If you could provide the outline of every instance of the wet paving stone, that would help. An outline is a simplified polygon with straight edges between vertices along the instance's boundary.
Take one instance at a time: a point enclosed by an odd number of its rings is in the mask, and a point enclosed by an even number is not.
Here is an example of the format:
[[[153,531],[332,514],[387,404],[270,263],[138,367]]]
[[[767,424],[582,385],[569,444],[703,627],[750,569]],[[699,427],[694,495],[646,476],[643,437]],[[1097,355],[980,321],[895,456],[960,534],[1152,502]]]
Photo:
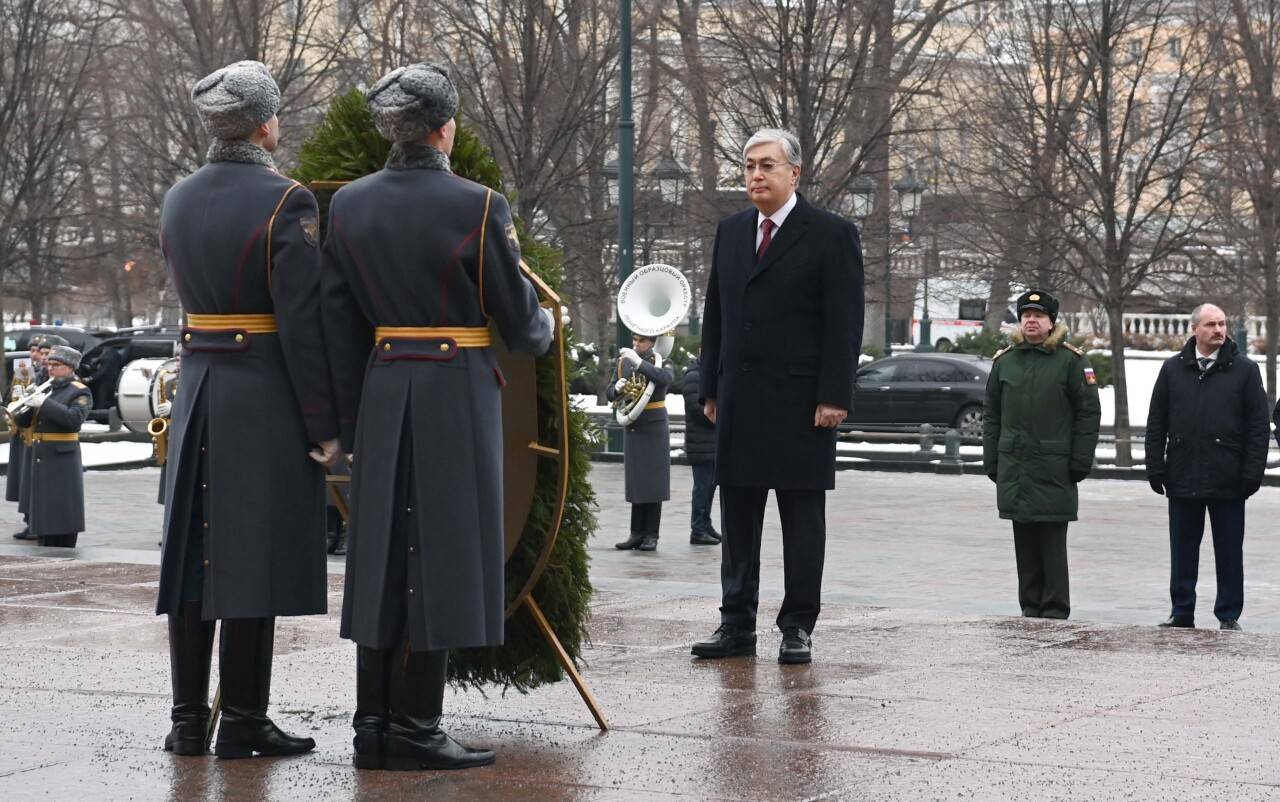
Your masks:
[[[44,559],[0,552],[0,800],[381,800],[587,802],[694,800],[1127,800],[1280,800],[1280,637],[1254,633],[1178,632],[1084,620],[1050,622],[931,609],[827,603],[814,637],[815,663],[803,667],[777,664],[776,599],[761,602],[757,656],[710,661],[691,658],[689,646],[716,626],[717,601],[659,563],[635,563],[633,581],[608,582],[595,598],[583,673],[613,727],[602,733],[568,682],[525,693],[450,691],[444,725],[462,742],[497,749],[497,765],[460,773],[356,771],[351,765],[351,718],[355,684],[355,645],[337,638],[342,575],[331,574],[329,613],[278,621],[271,715],[283,729],[317,739],[316,751],[296,758],[229,761],[176,757],[161,751],[170,706],[166,620],[153,615],[156,567],[76,558]]]

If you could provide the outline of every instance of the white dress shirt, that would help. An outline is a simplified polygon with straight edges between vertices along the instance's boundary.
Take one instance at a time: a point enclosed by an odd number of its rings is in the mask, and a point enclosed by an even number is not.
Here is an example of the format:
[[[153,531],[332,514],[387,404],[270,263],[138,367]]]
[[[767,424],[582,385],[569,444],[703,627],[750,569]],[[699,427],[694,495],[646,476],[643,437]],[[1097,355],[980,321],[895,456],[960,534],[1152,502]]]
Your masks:
[[[1206,368],[1211,367],[1217,361],[1220,350],[1220,347],[1211,353],[1206,355],[1199,352],[1197,348],[1197,361],[1204,359],[1210,360]]]
[[[779,229],[791,211],[797,205],[797,195],[793,192],[789,199],[776,211],[767,217],[763,213],[758,212],[756,239],[756,251],[758,251],[763,238],[763,224],[765,219],[773,220],[774,228],[771,237],[776,237]]]

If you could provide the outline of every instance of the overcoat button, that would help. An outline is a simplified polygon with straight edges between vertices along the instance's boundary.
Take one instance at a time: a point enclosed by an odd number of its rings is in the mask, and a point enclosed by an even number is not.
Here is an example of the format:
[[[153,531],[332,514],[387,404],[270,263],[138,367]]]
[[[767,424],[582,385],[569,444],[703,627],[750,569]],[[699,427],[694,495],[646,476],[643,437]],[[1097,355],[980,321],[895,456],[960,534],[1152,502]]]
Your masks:
[[[390,343],[385,343],[384,346],[383,345],[384,350],[388,351],[392,349],[392,347]]]
[[[445,352],[449,351],[450,347],[448,343],[441,343],[439,347],[439,351]]]
[[[209,527],[209,523],[207,522],[205,522],[202,524],[203,528],[208,529]]]
[[[207,558],[203,561],[203,565],[207,568],[210,564],[210,562]]]
[[[188,342],[192,340],[192,334],[188,333],[184,335],[184,340]]]
[[[414,595],[415,591],[411,587],[408,591],[409,596],[410,595]]]
[[[244,335],[239,333],[238,332],[235,336],[235,341],[238,342],[243,342],[244,340]]]

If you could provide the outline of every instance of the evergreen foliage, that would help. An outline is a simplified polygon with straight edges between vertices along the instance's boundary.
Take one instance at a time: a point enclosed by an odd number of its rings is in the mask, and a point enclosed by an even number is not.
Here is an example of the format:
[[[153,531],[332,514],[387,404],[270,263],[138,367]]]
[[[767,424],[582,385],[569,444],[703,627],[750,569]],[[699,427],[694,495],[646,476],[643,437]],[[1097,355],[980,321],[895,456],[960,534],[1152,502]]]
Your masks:
[[[588,481],[589,459],[599,437],[584,411],[569,408],[569,486],[561,528],[546,569],[532,593],[570,657],[577,662],[588,637],[586,626],[591,594],[586,543],[596,526],[594,492]],[[391,146],[378,135],[361,92],[353,91],[335,97],[326,118],[300,150],[300,165],[292,177],[304,183],[320,180],[352,180],[382,169]],[[521,607],[506,623],[506,643],[502,648],[457,650],[450,657],[450,679],[455,685],[478,687],[494,684],[523,691],[563,679],[563,672],[528,611]],[[543,458],[538,465],[534,500],[523,537],[505,569],[508,601],[523,587],[544,544],[554,510],[558,464]],[[453,173],[502,192],[498,163],[475,134],[459,125],[451,158]],[[554,353],[539,358],[537,370],[540,441],[549,444],[558,443],[557,411],[563,402],[564,388],[557,383]],[[521,222],[517,221],[525,263],[557,292],[563,279],[560,253],[528,237]],[[317,192],[324,220],[329,193]],[[572,330],[566,330],[566,347],[572,347]]]

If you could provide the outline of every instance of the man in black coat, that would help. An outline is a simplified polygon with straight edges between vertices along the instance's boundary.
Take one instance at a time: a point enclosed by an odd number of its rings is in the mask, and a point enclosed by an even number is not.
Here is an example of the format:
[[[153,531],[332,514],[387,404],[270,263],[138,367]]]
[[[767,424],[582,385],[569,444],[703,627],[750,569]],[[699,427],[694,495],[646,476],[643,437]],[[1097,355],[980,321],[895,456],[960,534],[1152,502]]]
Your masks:
[[[701,374],[696,363],[687,372],[682,383],[682,392],[685,403],[685,425],[684,448],[693,476],[693,486],[691,504],[691,528],[690,543],[697,545],[719,545],[721,537],[712,524],[710,513],[715,490],[715,425],[705,415],[701,400]]]
[[[279,89],[261,62],[238,62],[199,80],[191,94],[212,141],[207,164],[174,185],[165,195],[160,218],[161,249],[188,320],[181,336],[181,378],[172,408],[157,614],[168,614],[174,702],[166,748],[180,754],[204,754],[208,715],[208,683],[215,618],[223,620],[219,660],[223,712],[214,753],[224,758],[297,754],[315,748],[313,739],[288,736],[267,717],[275,616],[325,613],[328,593],[324,527],[324,476],[318,461],[330,465],[338,456],[338,432],[319,311],[318,210],[311,192],[274,170],[270,154],[278,142]]]
[[[743,152],[747,193],[754,207],[719,223],[703,316],[702,390],[707,418],[717,424],[716,474],[723,513],[721,625],[710,640],[693,645],[695,656],[712,658],[755,653],[761,533],[768,490],[775,490],[783,531],[785,597],[776,621],[783,633],[779,662],[805,663],[811,660],[810,635],[819,613],[825,542],[825,491],[834,487],[836,428],[848,413],[863,321],[863,279],[860,241],[854,225],[809,203],[795,191],[802,170],[799,140],[787,130],[763,130],[750,137]]]
[[[1206,510],[1211,521],[1218,586],[1214,612],[1223,630],[1240,630],[1238,621],[1243,605],[1243,545],[1246,500],[1259,489],[1265,469],[1270,436],[1267,403],[1259,368],[1227,336],[1226,314],[1213,304],[1202,304],[1191,313],[1192,337],[1180,353],[1163,363],[1153,391],[1147,421],[1145,448],[1147,475],[1153,491],[1167,496],[1170,526],[1172,612],[1160,627],[1194,628],[1199,552]]]

